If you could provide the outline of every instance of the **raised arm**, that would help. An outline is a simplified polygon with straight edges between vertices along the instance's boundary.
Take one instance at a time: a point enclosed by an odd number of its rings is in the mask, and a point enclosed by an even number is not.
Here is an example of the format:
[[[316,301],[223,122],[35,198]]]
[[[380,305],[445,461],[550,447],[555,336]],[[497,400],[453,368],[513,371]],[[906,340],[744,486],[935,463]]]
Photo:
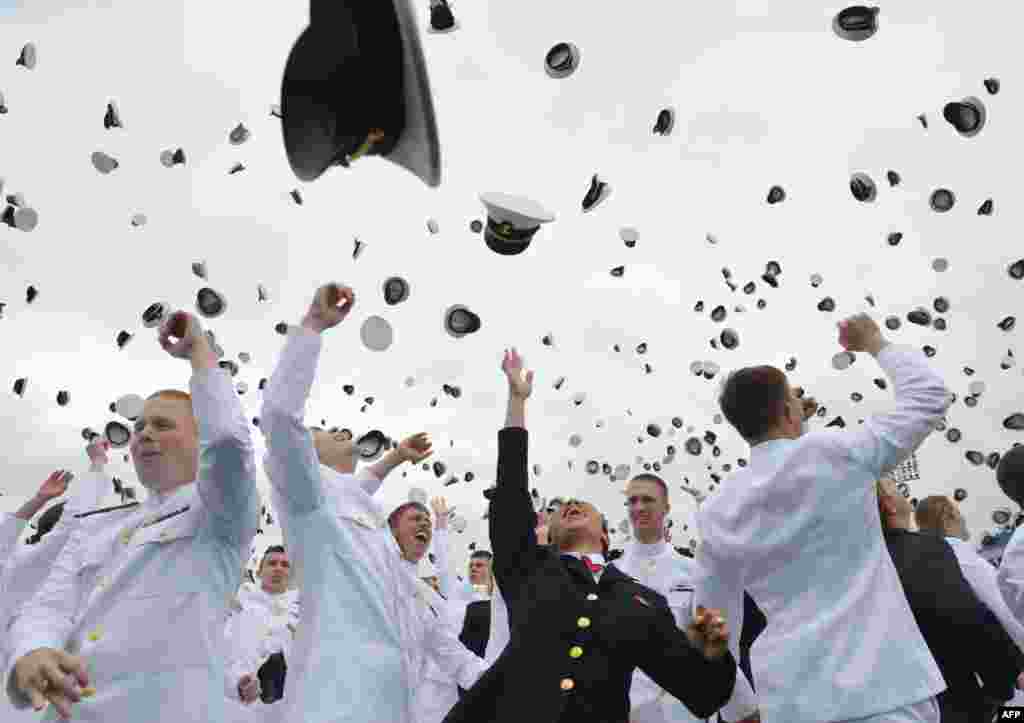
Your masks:
[[[455,596],[456,580],[449,559],[448,519],[449,513],[446,501],[442,496],[431,500],[431,507],[434,513],[434,520],[435,528],[433,536],[434,563],[438,573],[438,581],[441,594],[449,600],[453,600]]]
[[[509,393],[506,426],[499,433],[499,452],[495,488],[489,508],[489,531],[493,555],[494,573],[506,596],[518,596],[518,585],[526,570],[525,564],[532,560],[538,544],[535,531],[536,514],[528,488],[528,436],[525,427],[525,404],[532,390],[533,372],[523,375],[522,360],[513,348],[505,353],[502,366],[509,383]]]
[[[267,440],[266,468],[272,484],[293,515],[305,515],[320,507],[324,500],[323,485],[320,474],[320,464],[310,431],[303,424],[305,405],[312,387],[322,347],[322,333],[340,323],[352,309],[355,301],[354,292],[349,288],[332,282],[319,288],[300,326],[289,328],[286,342],[275,371],[265,389],[261,415],[261,428]]]
[[[5,562],[9,560],[13,553],[19,537],[30,520],[48,503],[64,494],[73,475],[65,470],[56,470],[41,485],[35,494],[14,513],[4,513],[3,518],[0,522],[0,567],[7,568]]]
[[[883,338],[877,322],[863,314],[840,323],[840,344],[850,351],[865,351],[874,356],[894,386],[895,403],[892,409],[884,413],[871,416],[863,425],[848,435],[841,435],[840,439],[848,442],[852,456],[869,470],[871,480],[879,478],[905,460],[935,428],[946,412],[952,398],[942,380],[929,366],[923,353],[910,347],[893,346]]]
[[[246,417],[227,371],[219,368],[217,356],[197,317],[184,311],[177,311],[169,316],[160,329],[159,343],[170,356],[190,361],[193,371],[190,386],[193,410],[199,430],[199,462],[196,481],[198,493],[213,522],[212,529],[216,535],[234,545],[247,544],[255,533],[258,522],[259,501],[255,483],[255,467],[254,450]]]
[[[361,486],[368,494],[373,495],[378,491],[382,483],[393,470],[405,462],[416,465],[428,458],[432,453],[432,445],[425,431],[411,436],[402,441],[396,449],[389,450],[379,461],[368,467],[362,469],[357,476]]]

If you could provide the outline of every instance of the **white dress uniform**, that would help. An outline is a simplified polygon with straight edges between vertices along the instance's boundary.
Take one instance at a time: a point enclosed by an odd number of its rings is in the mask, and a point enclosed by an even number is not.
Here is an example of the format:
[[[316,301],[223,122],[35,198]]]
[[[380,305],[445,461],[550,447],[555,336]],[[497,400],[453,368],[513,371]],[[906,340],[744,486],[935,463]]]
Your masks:
[[[665,597],[676,619],[677,626],[684,630],[690,625],[694,582],[696,578],[696,562],[680,554],[665,540],[650,544],[631,542],[625,545],[622,557],[614,562],[617,568]],[[634,674],[630,691],[630,718],[637,723],[694,723],[699,720],[682,703],[659,687],[642,671],[637,670]],[[721,712],[722,718],[732,723],[747,718],[757,710],[756,697],[744,674],[738,670],[733,696]],[[739,630],[731,634],[739,636]]]
[[[97,509],[111,486],[111,478],[103,473],[103,468],[92,465],[87,474],[76,476],[71,485],[60,520],[39,542],[33,545],[17,544],[28,522],[10,514],[4,514],[0,524],[0,616],[0,670],[7,670],[9,652],[6,637],[9,622],[21,605],[32,597],[48,576],[55,560],[64,547],[77,520],[74,515]],[[40,714],[30,709],[17,711],[6,699],[0,702],[0,719],[6,723],[17,723],[21,721],[38,721]]]
[[[291,327],[277,367],[265,391],[261,422],[268,448],[266,467],[274,492],[274,500],[303,599],[303,620],[294,644],[285,689],[286,720],[295,723],[412,723],[415,689],[423,677],[426,656],[432,655],[464,687],[470,687],[483,670],[478,658],[445,633],[446,627],[427,623],[435,614],[428,606],[423,583],[415,578],[401,558],[399,547],[387,526],[385,512],[372,496],[381,483],[375,479],[361,480],[320,464],[310,434],[303,422],[303,411],[314,378],[322,343],[320,335],[298,327]]]
[[[491,597],[490,622],[488,640],[485,650],[484,663],[488,668],[495,663],[509,643],[511,638],[510,626],[507,606],[495,579],[493,593]]]
[[[917,626],[882,535],[874,482],[915,450],[940,421],[950,402],[949,392],[918,349],[886,345],[877,359],[895,386],[895,405],[891,411],[873,416],[855,430],[810,432],[795,440],[778,439],[753,446],[748,467],[736,471],[697,513],[702,542],[697,554],[699,575],[693,604],[725,610],[731,630],[741,631],[745,589],[765,614],[768,623],[749,654],[762,717],[766,723],[818,723],[864,717],[870,721],[938,717],[937,706],[932,698],[947,686]],[[729,646],[738,661],[738,635],[732,635]]]
[[[199,428],[199,465],[197,481],[165,495],[153,493],[138,507],[80,518],[46,581],[11,624],[10,637],[14,660],[39,647],[62,648],[85,659],[95,695],[74,706],[74,720],[119,723],[138,721],[166,723],[224,720],[228,708],[223,689],[222,628],[228,601],[237,587],[242,559],[246,555],[259,520],[259,501],[254,481],[255,465],[247,421],[227,371],[218,368],[195,373],[191,380],[192,401]],[[8,695],[19,708],[31,705],[8,676]],[[51,705],[48,716],[57,715]]]
[[[292,627],[297,630],[300,617],[299,591],[294,589],[278,594],[267,593],[257,584],[246,582],[239,589],[237,601],[240,608],[228,620],[225,626],[226,662],[225,691],[234,704],[232,720],[241,723],[280,720],[284,712],[283,699],[268,705],[259,700],[245,705],[238,699],[238,680],[247,673],[256,676],[260,667],[275,653],[283,653],[286,663],[290,660],[293,637]]]
[[[957,558],[963,575],[980,601],[990,609],[1019,649],[1024,650],[1024,625],[1013,613],[1003,598],[998,585],[996,568],[980,556],[973,546],[957,537],[948,536],[944,538],[952,548]]]
[[[1018,527],[1013,533],[1002,554],[1000,565],[996,573],[996,581],[1003,600],[1016,620],[1024,623],[1024,535],[1021,531],[1024,527]],[[1024,691],[1017,690],[1013,699],[1007,705],[1024,705]],[[1017,641],[1009,627],[1004,624],[1009,634]],[[994,613],[995,608],[990,605]]]

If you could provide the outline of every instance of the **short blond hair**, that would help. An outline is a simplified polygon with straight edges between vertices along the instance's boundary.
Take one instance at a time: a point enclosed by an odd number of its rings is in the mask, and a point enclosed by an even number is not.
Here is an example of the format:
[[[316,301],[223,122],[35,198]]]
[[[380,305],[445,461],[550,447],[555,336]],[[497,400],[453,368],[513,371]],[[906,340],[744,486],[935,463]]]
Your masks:
[[[195,416],[194,411],[192,398],[190,394],[181,390],[171,389],[165,389],[155,392],[148,397],[146,401],[157,399],[185,402],[188,406],[190,416],[196,429],[198,430],[198,421]]]
[[[945,536],[945,520],[953,520],[956,516],[956,510],[952,501],[948,497],[939,495],[931,495],[921,500],[915,509],[915,520],[919,530]]]

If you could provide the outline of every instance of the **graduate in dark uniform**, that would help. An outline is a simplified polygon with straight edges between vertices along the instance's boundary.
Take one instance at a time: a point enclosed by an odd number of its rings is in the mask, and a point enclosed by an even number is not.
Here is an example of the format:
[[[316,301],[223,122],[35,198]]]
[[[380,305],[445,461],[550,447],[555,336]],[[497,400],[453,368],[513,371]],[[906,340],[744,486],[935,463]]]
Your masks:
[[[445,718],[445,723],[519,723],[527,718],[533,723],[625,723],[629,718],[629,688],[634,669],[639,668],[701,718],[711,717],[731,696],[737,672],[736,662],[727,650],[728,635],[725,622],[716,611],[698,610],[698,617],[686,631],[679,629],[664,597],[622,573],[612,564],[604,565],[609,540],[602,517],[592,505],[571,499],[560,510],[558,543],[561,553],[538,544],[535,529],[537,518],[528,487],[527,437],[524,408],[532,387],[532,371],[523,378],[521,361],[514,349],[506,353],[502,366],[511,385],[506,426],[500,431],[497,482],[488,514],[495,576],[508,608],[511,640],[499,658]]]

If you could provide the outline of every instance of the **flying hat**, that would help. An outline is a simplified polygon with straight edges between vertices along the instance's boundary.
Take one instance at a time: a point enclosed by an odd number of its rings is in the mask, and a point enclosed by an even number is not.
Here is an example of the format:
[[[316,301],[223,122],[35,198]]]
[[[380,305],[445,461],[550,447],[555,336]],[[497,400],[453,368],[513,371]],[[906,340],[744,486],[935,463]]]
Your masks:
[[[226,309],[227,303],[223,295],[208,287],[203,287],[197,293],[196,304],[196,308],[199,314],[205,318],[216,318],[222,315]]]
[[[675,118],[675,110],[670,107],[659,111],[652,133],[666,136],[670,134],[674,126]]]
[[[143,414],[144,404],[144,399],[140,396],[136,394],[126,394],[119,398],[113,405],[115,412],[128,420],[133,421],[138,418]]]
[[[457,339],[477,331],[481,328],[482,324],[479,316],[471,311],[463,305],[457,305],[450,306],[446,311],[444,318],[444,325],[445,329],[449,335]]]
[[[394,334],[390,323],[386,320],[379,316],[370,316],[364,322],[360,331],[360,336],[364,346],[372,351],[384,351],[390,347],[393,341]]]
[[[849,6],[835,15],[832,24],[832,29],[840,38],[851,41],[862,41],[872,37],[878,30],[878,14],[880,9],[863,6]]]
[[[170,168],[176,165],[182,165],[186,163],[186,158],[183,148],[178,148],[174,150],[167,149],[161,152],[160,157],[161,164],[168,168]]]
[[[501,193],[484,193],[479,197],[486,209],[488,218],[484,237],[488,248],[501,255],[516,255],[526,250],[541,224],[555,221],[555,216],[537,203],[527,198]]]
[[[430,21],[428,33],[437,34],[444,34],[452,32],[459,29],[459,23],[455,18],[448,5],[447,0],[431,0],[430,5]]]
[[[958,102],[951,102],[944,105],[943,115],[946,121],[951,124],[961,136],[969,138],[977,135],[985,125],[987,114],[984,103],[978,97],[970,96]]]
[[[372,462],[381,457],[387,445],[388,440],[384,434],[378,430],[371,430],[357,439],[355,444],[360,458],[363,462]]]
[[[432,188],[441,184],[440,145],[426,65],[411,0],[310,0],[310,25],[303,31],[292,48],[285,67],[281,90],[281,113],[285,150],[294,173],[302,181],[313,181],[334,164],[346,166],[363,155],[380,155],[410,171]]]
[[[103,122],[104,127],[107,131],[113,128],[122,128],[123,126],[117,106],[115,101],[111,100],[107,104]]]
[[[91,156],[92,165],[100,173],[105,175],[110,173],[119,167],[119,162],[111,156],[101,151],[94,151]]]
[[[251,135],[250,131],[240,122],[233,130],[229,132],[229,142],[233,145],[240,145],[248,140]]]
[[[7,206],[2,215],[2,222],[11,227],[26,232],[31,232],[38,225],[38,212],[31,208],[18,204],[13,203]],[[9,202],[13,197],[8,197]]]
[[[131,432],[127,426],[117,421],[111,421],[105,427],[104,435],[113,448],[123,448],[128,444],[131,438]]]
[[[408,299],[410,291],[409,283],[404,278],[395,276],[387,278],[383,285],[383,291],[385,302],[389,305],[396,305]]]
[[[16,66],[22,66],[29,70],[34,69],[37,59],[37,54],[35,44],[30,42],[24,45],[22,50],[16,63]]]
[[[552,79],[562,79],[574,73],[580,64],[580,53],[578,47],[568,42],[561,42],[554,45],[545,56],[545,71]]]

